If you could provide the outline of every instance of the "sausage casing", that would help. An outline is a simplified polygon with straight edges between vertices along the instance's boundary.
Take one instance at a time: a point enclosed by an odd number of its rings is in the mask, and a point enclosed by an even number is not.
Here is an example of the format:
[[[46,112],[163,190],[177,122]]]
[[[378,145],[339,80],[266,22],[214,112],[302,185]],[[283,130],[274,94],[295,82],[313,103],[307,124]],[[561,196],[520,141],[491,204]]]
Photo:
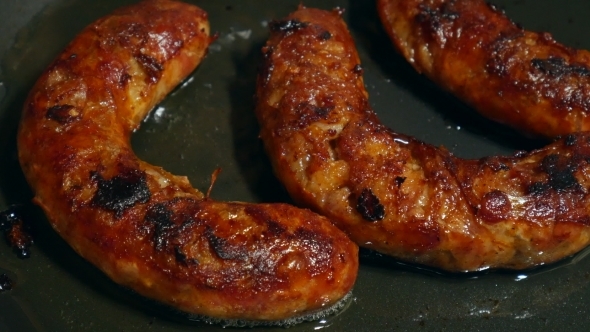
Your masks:
[[[356,245],[326,219],[311,212],[283,204],[250,204],[235,202],[216,202],[191,187],[186,177],[175,176],[136,157],[130,147],[130,135],[150,109],[194,69],[204,56],[210,41],[207,14],[195,6],[168,0],[148,0],[119,10],[93,23],[80,33],[46,70],[34,86],[26,101],[18,134],[19,159],[25,175],[35,194],[34,201],[43,209],[54,229],[82,256],[98,267],[116,282],[187,313],[220,319],[247,321],[257,324],[297,322],[283,320],[329,309],[349,293],[356,277],[358,262]]]
[[[513,22],[500,10],[483,0],[378,0],[378,10],[382,23],[398,50],[412,65],[415,69],[458,97],[485,116],[498,122],[506,124],[530,136],[553,137],[590,129],[590,52],[567,47],[555,41],[549,33],[538,33],[525,30]]]
[[[520,269],[556,261],[586,247],[590,240],[590,196],[590,133],[572,134],[542,149],[509,157],[494,156],[476,160],[459,159],[443,148],[436,148],[410,137],[393,132],[380,123],[370,106],[363,82],[360,61],[351,37],[338,12],[302,8],[285,19],[271,25],[272,35],[263,50],[264,61],[257,83],[257,116],[261,125],[261,137],[279,178],[296,201],[327,216],[360,245],[407,261],[453,271],[474,271],[491,268]]]

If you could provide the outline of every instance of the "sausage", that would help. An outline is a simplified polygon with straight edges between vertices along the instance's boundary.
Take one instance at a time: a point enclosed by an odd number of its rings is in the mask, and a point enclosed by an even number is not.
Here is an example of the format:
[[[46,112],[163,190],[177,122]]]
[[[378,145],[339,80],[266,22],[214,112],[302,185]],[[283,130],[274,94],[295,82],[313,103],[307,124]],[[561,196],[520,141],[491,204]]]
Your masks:
[[[42,208],[54,229],[82,256],[119,284],[196,317],[207,316],[206,321],[233,325],[287,325],[328,314],[341,308],[355,281],[358,267],[358,247],[326,219],[311,212],[284,204],[249,204],[237,202],[217,202],[191,187],[186,177],[173,175],[138,158],[131,149],[130,136],[147,112],[196,67],[204,56],[210,41],[207,13],[195,6],[168,0],[148,0],[119,10],[93,23],[81,32],[45,71],[33,87],[24,106],[18,136],[19,159],[24,173],[35,194],[34,202]]]
[[[325,11],[309,8],[301,8],[286,18],[271,25],[271,36],[262,51],[264,60],[257,79],[256,112],[261,128],[260,134],[276,174],[297,204],[309,207],[331,219],[359,245],[413,263],[456,272],[490,269],[521,269],[557,261],[586,247],[590,240],[590,133],[570,134],[541,149],[511,156],[493,156],[475,160],[459,159],[444,148],[437,148],[386,128],[371,108],[363,81],[361,64],[352,39],[338,11]]]
[[[590,130],[590,52],[567,47],[555,41],[549,33],[538,33],[525,30],[513,22],[500,10],[483,0],[378,0],[378,12],[384,27],[398,50],[418,72],[423,74],[488,118],[510,126],[530,136],[550,138],[574,132]]]

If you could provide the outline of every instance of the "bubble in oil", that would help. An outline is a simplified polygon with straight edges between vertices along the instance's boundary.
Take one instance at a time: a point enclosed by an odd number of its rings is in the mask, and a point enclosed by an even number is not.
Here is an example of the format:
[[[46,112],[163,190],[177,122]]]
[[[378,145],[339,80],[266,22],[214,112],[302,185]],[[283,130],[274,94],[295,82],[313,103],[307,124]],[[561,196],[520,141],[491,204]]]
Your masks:
[[[236,327],[241,327],[277,326],[286,328],[301,324],[305,322],[314,322],[315,326],[314,330],[318,330],[327,327],[331,325],[331,320],[347,309],[353,301],[352,293],[349,293],[340,300],[331,306],[326,308],[320,309],[314,312],[291,318],[274,321],[263,321],[236,319],[219,319],[194,315],[189,315],[189,320],[202,322],[215,325],[220,325],[225,328]]]

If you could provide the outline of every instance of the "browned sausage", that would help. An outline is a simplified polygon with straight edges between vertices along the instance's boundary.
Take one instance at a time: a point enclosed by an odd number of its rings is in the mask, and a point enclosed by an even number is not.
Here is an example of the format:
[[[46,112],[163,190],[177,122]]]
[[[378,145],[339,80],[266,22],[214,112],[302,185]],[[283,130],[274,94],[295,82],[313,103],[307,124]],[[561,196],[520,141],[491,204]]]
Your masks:
[[[503,12],[483,0],[378,0],[378,9],[383,25],[399,51],[418,71],[458,97],[487,117],[515,128],[532,136],[553,137],[579,131],[590,130],[590,52],[567,47],[557,42],[547,33],[538,33],[524,30],[505,16]]]
[[[327,220],[311,212],[286,205],[257,205],[234,202],[216,202],[191,187],[186,177],[176,176],[138,159],[130,148],[130,135],[150,109],[195,68],[205,54],[210,41],[207,14],[195,6],[167,0],[149,0],[119,10],[93,23],[79,34],[48,68],[34,86],[25,104],[18,136],[19,161],[35,195],[35,202],[42,207],[55,230],[81,255],[105,272],[113,280],[142,294],[189,313],[227,320],[224,324],[292,324],[319,312],[325,315],[342,306],[341,300],[351,291],[357,272],[357,246]]]
[[[257,116],[261,125],[261,136],[277,174],[295,200],[329,217],[358,244],[407,261],[454,271],[473,271],[491,268],[519,269],[552,262],[574,253],[587,246],[590,240],[590,133],[572,134],[542,149],[509,157],[491,157],[478,160],[459,159],[446,150],[434,147],[407,136],[395,133],[381,124],[370,106],[361,75],[360,61],[348,31],[338,12],[302,8],[285,19],[271,25],[272,35],[263,50],[265,60],[257,82]]]

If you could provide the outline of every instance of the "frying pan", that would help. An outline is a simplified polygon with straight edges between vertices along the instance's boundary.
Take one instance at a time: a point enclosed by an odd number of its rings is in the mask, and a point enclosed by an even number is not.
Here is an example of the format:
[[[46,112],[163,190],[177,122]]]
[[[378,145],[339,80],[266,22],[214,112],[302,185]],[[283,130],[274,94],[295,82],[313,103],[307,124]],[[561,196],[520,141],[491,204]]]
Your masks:
[[[32,194],[21,173],[16,156],[15,136],[23,101],[37,76],[61,50],[84,26],[131,0],[4,0],[0,12],[0,170],[0,210],[17,203],[23,210],[35,241],[30,258],[20,260],[6,244],[0,242],[0,274],[5,273],[14,281],[14,289],[0,293],[0,331],[146,331],[219,331],[223,328],[189,320],[183,315],[144,299],[116,285],[76,254],[51,229],[40,210],[30,202]],[[187,175],[195,187],[206,190],[211,172],[219,166],[222,170],[211,196],[216,199],[266,202],[291,201],[275,178],[257,135],[258,127],[253,111],[254,84],[261,47],[267,36],[267,23],[295,9],[301,0],[240,0],[206,1],[192,0],[209,12],[213,31],[219,34],[206,59],[182,88],[175,90],[146,120],[131,140],[138,156],[177,175]],[[415,267],[363,250],[361,254],[361,266],[352,301],[341,314],[296,326],[289,331],[454,330],[587,330],[590,325],[590,258],[586,258],[587,250],[555,264],[525,271],[494,271],[471,274],[451,274]],[[514,132],[484,119],[416,73],[393,49],[379,24],[373,0],[306,0],[305,5],[328,9],[338,6],[346,9],[345,17],[357,43],[372,104],[382,121],[396,131],[412,135],[435,145],[443,145],[458,156],[471,158],[541,147],[545,142],[527,140]],[[590,48],[589,2],[585,0],[554,1],[550,0],[493,0],[516,21],[529,29],[549,31],[560,41],[574,47]],[[265,327],[265,332],[284,329]]]

